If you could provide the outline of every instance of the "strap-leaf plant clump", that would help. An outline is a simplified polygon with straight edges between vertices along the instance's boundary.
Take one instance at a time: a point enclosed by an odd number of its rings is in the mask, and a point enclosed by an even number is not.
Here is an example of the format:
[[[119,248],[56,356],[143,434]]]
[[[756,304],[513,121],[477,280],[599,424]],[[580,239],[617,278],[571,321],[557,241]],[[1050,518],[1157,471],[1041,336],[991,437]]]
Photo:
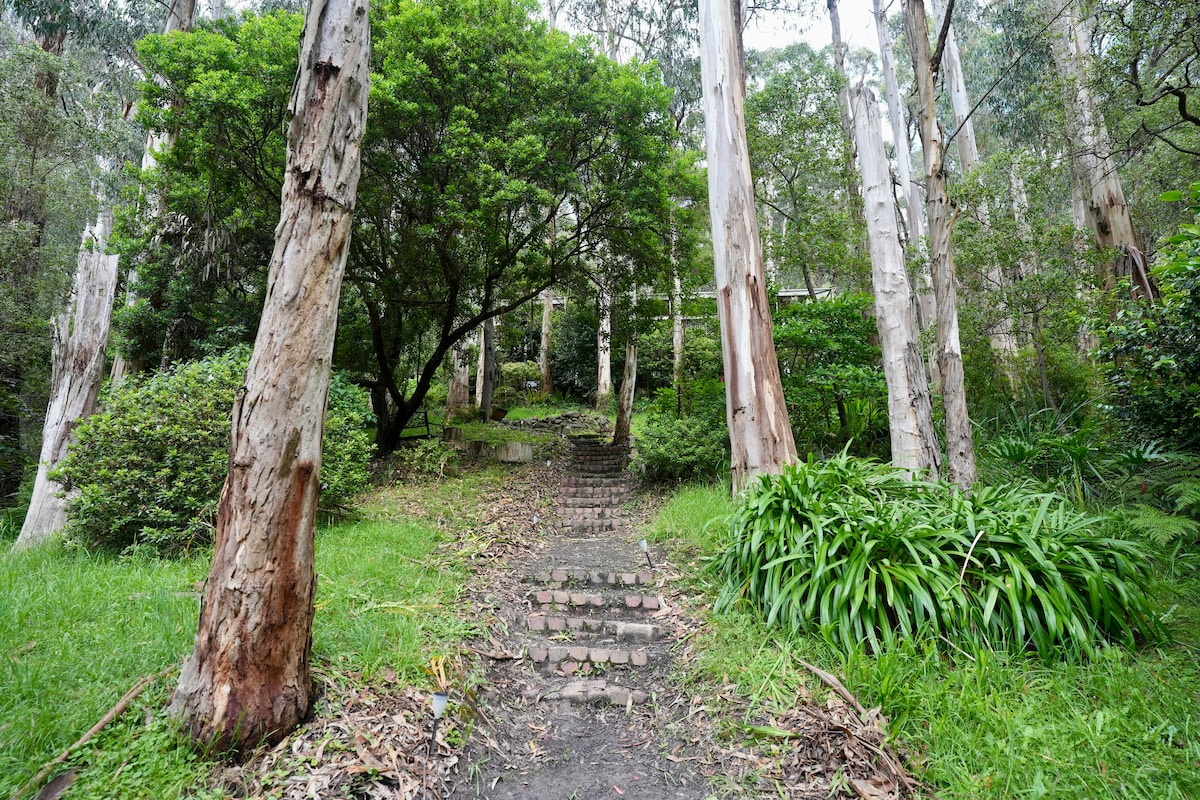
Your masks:
[[[862,648],[879,651],[907,639],[935,640],[969,651],[986,648],[1036,652],[1042,659],[1092,657],[1108,642],[1131,644],[1156,638],[1162,633],[1146,594],[1150,565],[1136,543],[1103,534],[1106,518],[1086,515],[1060,494],[1030,492],[1019,487],[979,487],[968,497],[946,482],[910,480],[907,472],[843,453],[832,460],[789,465],[781,475],[760,477],[731,518],[728,544],[713,564],[725,581],[716,610],[745,605],[762,613],[768,623],[797,632],[816,632],[848,652]]]

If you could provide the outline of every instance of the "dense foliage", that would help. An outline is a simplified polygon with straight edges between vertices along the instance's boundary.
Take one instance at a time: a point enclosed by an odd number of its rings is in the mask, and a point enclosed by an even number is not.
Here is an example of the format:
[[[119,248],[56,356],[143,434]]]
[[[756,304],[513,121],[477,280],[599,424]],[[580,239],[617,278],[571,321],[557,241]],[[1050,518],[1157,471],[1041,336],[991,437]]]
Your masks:
[[[1200,448],[1200,182],[1190,185],[1186,202],[1195,219],[1164,243],[1153,271],[1163,294],[1160,303],[1125,302],[1117,312],[1115,320],[1104,329],[1101,355],[1114,401],[1114,410],[1139,430],[1154,436],[1164,437],[1191,449]],[[1176,191],[1165,197],[1179,202],[1184,196]]]
[[[210,541],[221,488],[227,471],[230,436],[230,410],[247,368],[248,351],[240,348],[228,354],[187,363],[142,379],[131,379],[109,388],[103,396],[103,411],[91,416],[77,429],[77,441],[59,467],[59,479],[72,490],[68,536],[85,547],[122,550],[139,544],[169,555]],[[365,487],[368,481],[367,464],[372,451],[370,429],[373,421],[365,394],[335,373],[330,389],[321,473],[321,506],[332,509]]]
[[[781,476],[761,477],[730,520],[730,540],[714,564],[726,583],[717,608],[745,604],[759,611],[768,623],[797,631],[813,631],[848,651],[887,649],[907,639],[942,640],[967,650],[990,648],[1036,651],[1043,659],[1094,656],[1107,641],[1133,643],[1154,637],[1159,629],[1146,596],[1150,565],[1135,543],[1102,535],[1104,519],[1085,515],[1059,494],[1033,494],[1024,489],[979,487],[969,498],[945,483],[911,481],[906,472],[843,455],[825,462],[810,461],[786,468]]]

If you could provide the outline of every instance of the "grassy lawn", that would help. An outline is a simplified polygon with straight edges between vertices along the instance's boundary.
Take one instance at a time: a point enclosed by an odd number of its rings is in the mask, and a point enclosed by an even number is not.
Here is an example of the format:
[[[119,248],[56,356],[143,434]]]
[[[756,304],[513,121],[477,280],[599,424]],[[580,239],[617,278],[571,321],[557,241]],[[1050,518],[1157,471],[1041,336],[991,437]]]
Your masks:
[[[798,661],[806,660],[842,676],[848,688],[868,707],[881,705],[891,732],[912,754],[921,776],[941,798],[1200,798],[1200,670],[1195,622],[1200,615],[1198,581],[1163,578],[1159,594],[1163,609],[1175,606],[1170,625],[1175,642],[1153,649],[1108,648],[1100,658],[1080,664],[1051,664],[1001,653],[972,657],[910,647],[875,656],[845,655],[814,636],[788,636],[764,629],[755,617],[742,613],[719,616],[695,646],[700,655],[697,672],[685,677],[698,688],[733,680],[752,708],[787,706],[803,686],[815,691],[815,682]],[[714,520],[733,510],[725,488],[687,487],[680,490],[654,523],[652,537],[673,547],[677,564],[698,566],[720,546],[724,527]],[[711,599],[717,587],[701,573],[695,577],[695,587]]]
[[[49,546],[38,551],[0,556],[0,796],[7,797],[45,762],[59,754],[91,727],[137,679],[181,662],[190,651],[198,614],[198,596],[192,585],[207,575],[208,553],[180,561],[117,558]],[[362,510],[358,521],[321,527],[317,535],[317,611],[314,626],[314,657],[320,668],[368,680],[387,670],[403,683],[424,684],[423,666],[472,631],[473,624],[455,609],[467,573],[438,547],[472,523],[471,497],[481,487],[501,479],[499,473],[482,472],[457,481],[384,492]],[[211,765],[183,743],[160,713],[177,676],[156,683],[120,718],[71,760],[80,776],[68,798],[173,798],[203,784]]]

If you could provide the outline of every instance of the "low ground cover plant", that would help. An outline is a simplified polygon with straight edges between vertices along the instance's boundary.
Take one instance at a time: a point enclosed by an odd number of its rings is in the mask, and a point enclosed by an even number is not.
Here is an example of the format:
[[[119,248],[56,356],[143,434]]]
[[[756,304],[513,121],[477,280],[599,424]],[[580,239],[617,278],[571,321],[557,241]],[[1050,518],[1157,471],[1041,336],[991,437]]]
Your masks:
[[[143,546],[168,555],[209,541],[227,465],[233,401],[244,375],[250,351],[243,349],[185,364],[142,380],[131,379],[105,391],[101,411],[86,419],[76,431],[77,440],[58,469],[58,480],[76,492],[69,501],[68,538],[84,546],[119,550]],[[368,462],[372,454],[373,417],[364,391],[335,374],[330,387],[321,473],[321,505],[328,509],[336,508],[369,484]]]
[[[876,653],[911,639],[945,642],[969,652],[986,649],[1033,650],[1045,660],[1095,656],[1108,641],[1128,644],[1154,639],[1160,630],[1148,600],[1149,562],[1137,543],[1104,534],[1105,518],[1085,514],[1063,496],[1015,487],[980,487],[969,497],[943,482],[909,480],[907,472],[842,453],[839,457],[789,466],[780,476],[762,476],[730,519],[728,541],[713,563],[724,583],[716,609],[745,605],[760,612],[768,623],[798,632],[814,632],[849,652],[866,648]]]

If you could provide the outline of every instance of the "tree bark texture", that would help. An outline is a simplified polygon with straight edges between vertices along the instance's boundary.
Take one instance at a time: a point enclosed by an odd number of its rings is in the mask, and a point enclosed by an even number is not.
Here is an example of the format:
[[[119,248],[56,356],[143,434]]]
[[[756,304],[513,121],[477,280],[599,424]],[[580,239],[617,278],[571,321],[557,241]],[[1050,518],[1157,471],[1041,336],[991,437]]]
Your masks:
[[[905,0],[906,29],[913,62],[920,109],[920,130],[926,177],[926,206],[930,245],[930,259],[937,304],[938,360],[941,374],[942,394],[945,416],[947,456],[945,461],[947,477],[965,491],[970,489],[976,477],[973,437],[966,401],[957,311],[957,293],[955,272],[950,247],[949,199],[945,187],[946,170],[941,142],[941,129],[936,116],[935,78],[930,61],[927,21],[923,0]]]
[[[466,406],[471,403],[469,380],[469,373],[468,342],[464,339],[455,345],[452,352],[452,375],[448,389],[446,405],[447,413]]]
[[[599,325],[597,336],[597,388],[595,404],[596,409],[603,412],[607,408],[612,392],[612,375],[611,352],[612,325],[611,310],[612,301],[611,294],[606,286],[600,286],[598,295]]]
[[[683,297],[682,284],[677,264],[673,264],[673,280],[671,294],[672,340],[673,387],[676,393],[678,403],[682,403],[682,390],[684,359],[684,324],[682,308]]]
[[[745,77],[739,0],[700,0],[700,22],[702,79],[717,304],[721,331],[728,423],[732,449],[732,481],[734,492],[741,491],[756,474],[780,472],[784,465],[795,460],[796,450],[784,399],[772,333],[771,317],[765,282],[763,256],[757,223],[744,120]]]
[[[193,652],[184,665],[170,709],[198,741],[215,748],[244,750],[282,737],[307,715],[312,694],[309,666],[314,587],[313,543],[321,460],[321,446],[339,296],[349,244],[369,89],[369,26],[366,0],[310,0],[303,34],[299,66],[290,103],[286,173],[263,313],[243,389],[235,400],[228,474],[219,504],[213,563],[207,580]]]
[[[485,421],[489,418],[499,375],[499,368],[495,345],[495,325],[494,318],[490,318],[483,323],[481,343],[480,382],[479,388],[478,401],[480,412],[480,418]]]
[[[1146,269],[1145,246],[1133,223],[1111,152],[1109,135],[1089,82],[1089,32],[1073,3],[1064,8],[1057,3],[1044,3],[1044,10],[1050,24],[1049,41],[1053,58],[1061,80],[1066,109],[1065,120],[1075,188],[1083,202],[1082,211],[1097,247],[1117,251],[1116,260],[1097,264],[1097,282],[1106,290],[1114,290],[1118,279],[1129,278],[1135,294],[1148,298],[1156,294]]]
[[[56,317],[53,323],[53,340],[51,393],[43,428],[42,444],[32,498],[15,548],[24,548],[41,544],[63,529],[67,520],[66,498],[61,485],[49,478],[49,473],[65,455],[75,427],[95,410],[97,398],[104,375],[105,354],[110,328],[112,307],[118,275],[118,256],[106,254],[107,242],[112,230],[113,218],[111,209],[102,207],[95,224],[85,229],[78,257],[70,308]]]
[[[541,375],[541,390],[549,395],[553,390],[552,375],[552,335],[554,300],[554,295],[552,289],[545,289],[542,294],[542,316],[539,351],[539,368]]]
[[[636,387],[638,351],[635,331],[631,331],[629,341],[626,346],[626,356],[618,399],[612,444],[617,446],[628,447],[630,443],[631,424],[634,398]],[[637,303],[637,288],[631,291],[631,308],[636,309]]]
[[[912,294],[900,241],[890,175],[882,137],[881,124],[875,99],[869,89],[859,85],[851,93],[871,260],[876,320],[888,393],[889,423],[892,463],[913,473],[920,471],[936,476],[940,470],[940,446],[934,426],[929,388],[919,347]]]

